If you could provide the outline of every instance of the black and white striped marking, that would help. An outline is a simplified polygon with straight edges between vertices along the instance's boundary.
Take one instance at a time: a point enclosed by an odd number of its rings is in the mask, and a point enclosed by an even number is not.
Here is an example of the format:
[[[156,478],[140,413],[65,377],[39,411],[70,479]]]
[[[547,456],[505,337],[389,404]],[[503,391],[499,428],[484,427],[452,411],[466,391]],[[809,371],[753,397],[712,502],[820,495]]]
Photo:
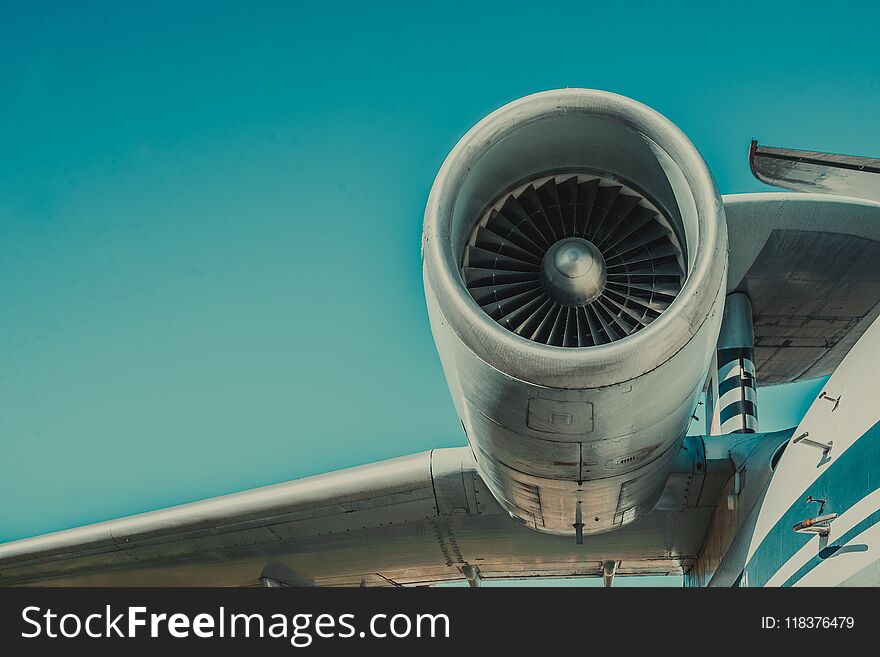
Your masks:
[[[718,402],[720,430],[721,434],[738,433],[755,433],[758,429],[756,390],[756,381],[753,348],[743,347],[718,349]]]

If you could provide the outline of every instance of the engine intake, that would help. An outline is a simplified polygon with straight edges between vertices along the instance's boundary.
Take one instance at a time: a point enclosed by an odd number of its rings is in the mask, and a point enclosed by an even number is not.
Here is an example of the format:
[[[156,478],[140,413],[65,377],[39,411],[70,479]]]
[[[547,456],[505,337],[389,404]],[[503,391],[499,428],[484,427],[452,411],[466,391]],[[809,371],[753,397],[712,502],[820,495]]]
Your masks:
[[[492,204],[473,232],[464,253],[462,275],[474,300],[501,326],[532,341],[564,347],[582,347],[600,345],[627,337],[654,321],[671,303],[681,289],[686,265],[683,250],[669,220],[647,198],[630,187],[597,177],[570,172],[530,181]]]
[[[598,90],[568,89],[535,94],[502,107],[471,129],[447,157],[435,181],[426,210],[423,243],[425,288],[432,328],[451,392],[483,478],[503,506],[515,517],[541,531],[572,535],[581,516],[584,533],[606,531],[633,521],[654,507],[700,394],[718,337],[727,268],[727,236],[720,197],[705,163],[688,139],[664,117],[633,100]]]

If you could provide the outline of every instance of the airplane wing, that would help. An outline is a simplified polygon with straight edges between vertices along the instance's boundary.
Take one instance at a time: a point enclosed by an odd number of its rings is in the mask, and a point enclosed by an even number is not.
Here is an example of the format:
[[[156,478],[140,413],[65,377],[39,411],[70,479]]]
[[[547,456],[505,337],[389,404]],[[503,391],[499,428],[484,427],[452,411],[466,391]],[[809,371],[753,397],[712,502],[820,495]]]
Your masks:
[[[613,532],[593,536],[581,546],[571,538],[540,533],[518,523],[500,508],[477,473],[469,447],[436,450],[0,545],[0,585],[258,585],[261,581],[287,585],[370,586],[421,585],[457,579],[547,577],[602,576],[604,562],[613,561],[617,574],[681,574],[694,564],[710,526],[720,490],[735,468],[722,441],[687,437],[657,508],[639,521]],[[735,437],[739,440],[771,450],[790,437],[790,432]]]
[[[741,291],[749,295],[753,308],[756,368],[763,386],[825,376],[831,373],[880,312],[880,204],[871,201],[820,194],[790,193],[727,194],[723,198],[728,226],[730,255],[727,293]]]
[[[749,157],[751,170],[758,179],[768,184],[796,191],[825,193],[880,201],[880,159],[761,146],[752,140]]]

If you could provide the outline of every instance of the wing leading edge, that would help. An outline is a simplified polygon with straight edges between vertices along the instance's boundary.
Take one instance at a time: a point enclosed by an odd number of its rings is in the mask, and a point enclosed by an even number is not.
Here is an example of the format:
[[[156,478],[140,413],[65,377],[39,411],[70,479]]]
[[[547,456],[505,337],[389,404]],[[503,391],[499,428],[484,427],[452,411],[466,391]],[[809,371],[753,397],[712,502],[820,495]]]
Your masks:
[[[658,507],[641,520],[616,531],[595,535],[582,546],[567,538],[537,532],[516,522],[501,509],[477,474],[469,447],[436,450],[0,545],[0,585],[258,585],[262,576],[293,586],[421,585],[456,579],[601,576],[606,562],[615,561],[617,575],[652,574],[682,574],[694,564],[710,526],[720,489],[733,470],[726,453],[708,458],[702,437],[687,438]]]

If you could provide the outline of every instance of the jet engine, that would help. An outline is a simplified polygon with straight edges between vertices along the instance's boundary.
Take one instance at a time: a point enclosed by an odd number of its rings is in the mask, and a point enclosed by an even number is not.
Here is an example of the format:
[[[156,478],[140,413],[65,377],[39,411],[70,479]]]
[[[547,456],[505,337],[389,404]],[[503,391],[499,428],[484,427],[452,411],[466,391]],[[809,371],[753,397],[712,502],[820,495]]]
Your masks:
[[[707,166],[691,142],[666,118],[636,101],[600,90],[568,89],[534,94],[506,105],[479,122],[455,146],[438,173],[427,204],[422,244],[425,291],[432,329],[451,393],[481,475],[493,494],[512,516],[538,531],[579,536],[612,530],[637,519],[655,507],[691,419],[715,352],[726,290],[727,235],[721,199]]]

